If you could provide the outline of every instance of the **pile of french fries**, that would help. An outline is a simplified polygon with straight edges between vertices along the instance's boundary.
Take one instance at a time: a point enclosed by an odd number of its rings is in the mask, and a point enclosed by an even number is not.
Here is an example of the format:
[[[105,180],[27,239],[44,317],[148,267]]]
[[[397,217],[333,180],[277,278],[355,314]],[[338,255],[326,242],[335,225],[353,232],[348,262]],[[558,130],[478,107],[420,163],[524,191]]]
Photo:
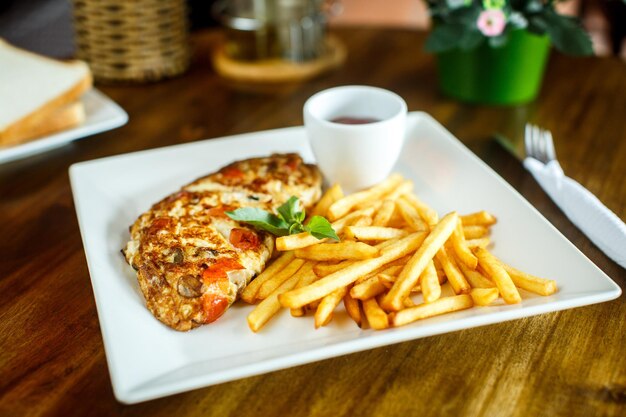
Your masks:
[[[257,333],[281,308],[289,308],[292,316],[298,317],[314,310],[315,328],[325,326],[331,321],[335,310],[342,300],[346,311],[358,326],[363,327],[367,323],[371,329],[383,329],[393,326],[401,326],[421,319],[478,306],[494,304],[501,297],[505,304],[521,303],[519,288],[546,297],[558,290],[555,281],[536,277],[518,270],[502,262],[486,249],[491,245],[489,233],[497,218],[485,211],[464,215],[451,212],[441,217],[413,193],[413,183],[394,173],[383,182],[366,190],[344,196],[339,184],[329,188],[310,214],[326,216],[342,241],[319,240],[306,232],[277,238],[276,247],[280,254],[243,292],[241,298],[248,303],[260,302],[247,318],[250,329]],[[447,282],[455,295],[443,296],[442,288]]]

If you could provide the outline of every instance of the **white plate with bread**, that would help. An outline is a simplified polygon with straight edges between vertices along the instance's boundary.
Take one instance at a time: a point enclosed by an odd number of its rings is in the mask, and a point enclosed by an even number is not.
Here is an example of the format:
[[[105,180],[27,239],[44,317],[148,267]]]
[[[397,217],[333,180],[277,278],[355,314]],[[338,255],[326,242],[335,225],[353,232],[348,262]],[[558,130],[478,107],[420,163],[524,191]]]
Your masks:
[[[115,128],[127,123],[128,116],[122,108],[100,92],[92,88],[92,78],[88,67],[83,61],[59,61],[45,57],[14,47],[0,39],[0,119],[0,164],[50,150],[74,140]]]

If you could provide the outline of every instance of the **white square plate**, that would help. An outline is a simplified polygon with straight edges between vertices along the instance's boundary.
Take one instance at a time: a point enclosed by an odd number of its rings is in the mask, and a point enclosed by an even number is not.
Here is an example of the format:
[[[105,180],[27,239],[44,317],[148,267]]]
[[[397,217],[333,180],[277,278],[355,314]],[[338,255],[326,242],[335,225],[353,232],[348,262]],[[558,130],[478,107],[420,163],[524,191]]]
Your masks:
[[[4,148],[0,146],[0,164],[48,151],[66,144],[72,141],[119,127],[125,124],[128,119],[127,113],[118,105],[102,93],[95,89],[91,89],[82,96],[81,100],[85,108],[85,121],[81,124],[73,128],[68,129],[19,145]]]
[[[76,208],[95,296],[107,358],[115,395],[121,402],[132,403],[358,351],[418,338],[610,300],[620,296],[621,289],[567,240],[509,185],[426,113],[411,113],[408,122],[407,139],[396,170],[414,181],[418,194],[441,213],[455,210],[464,213],[485,209],[495,214],[500,221],[494,228],[495,254],[511,264],[531,273],[556,279],[560,291],[549,298],[524,293],[522,304],[479,307],[414,323],[408,326],[381,331],[363,330],[354,325],[343,311],[338,311],[330,325],[315,331],[311,317],[294,319],[284,310],[257,334],[248,330],[246,317],[253,307],[238,302],[217,322],[186,333],[175,332],[157,321],[145,307],[133,270],[126,264],[120,252],[128,238],[128,226],[154,202],[177,190],[181,186],[234,160],[279,152],[299,152],[306,160],[313,161],[303,128],[299,127],[254,133],[145,151],[76,164],[71,167],[70,173]]]

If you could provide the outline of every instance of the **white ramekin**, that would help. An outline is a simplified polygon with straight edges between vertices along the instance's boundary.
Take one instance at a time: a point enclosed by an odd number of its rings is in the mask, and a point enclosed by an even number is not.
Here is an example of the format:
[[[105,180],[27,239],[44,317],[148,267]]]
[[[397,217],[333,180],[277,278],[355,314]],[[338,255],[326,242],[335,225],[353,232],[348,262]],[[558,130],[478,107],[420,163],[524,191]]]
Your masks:
[[[395,93],[384,89],[367,86],[341,86],[319,92],[308,99],[303,110],[305,127],[312,150],[328,184],[339,183],[346,192],[353,192],[381,181],[389,175],[400,153],[404,141],[407,107],[405,101]],[[379,121],[363,124],[343,124],[330,121],[340,117],[372,118]]]

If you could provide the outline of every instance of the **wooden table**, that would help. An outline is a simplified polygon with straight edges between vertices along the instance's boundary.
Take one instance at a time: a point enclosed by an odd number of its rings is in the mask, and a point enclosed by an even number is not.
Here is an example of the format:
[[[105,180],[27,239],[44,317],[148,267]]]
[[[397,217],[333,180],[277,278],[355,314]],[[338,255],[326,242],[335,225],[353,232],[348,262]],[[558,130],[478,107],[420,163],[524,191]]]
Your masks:
[[[210,33],[195,34],[196,60],[186,76],[156,84],[137,86],[98,86],[128,111],[131,120],[125,127],[80,141],[51,152],[0,166],[0,416],[265,416],[269,415],[352,416],[462,416],[555,416],[626,415],[626,302],[623,297],[611,302],[407,342],[223,384],[132,406],[121,405],[113,396],[91,287],[68,180],[68,166],[79,161],[213,137],[302,124],[301,109],[306,98],[324,88],[345,84],[371,84],[399,92],[406,100],[410,110],[428,111],[510,183],[587,256],[622,287],[626,285],[626,272],[606,257],[566,219],[516,159],[490,138],[496,131],[519,141],[524,123],[530,121],[553,130],[560,161],[565,171],[592,191],[622,218],[626,218],[626,65],[613,59],[576,59],[553,54],[539,100],[527,106],[503,108],[464,105],[439,95],[433,58],[422,52],[425,34],[401,30],[347,29],[335,32],[350,50],[346,64],[334,73],[303,84],[278,87],[271,93],[242,91],[214,75],[208,55],[216,36]]]

